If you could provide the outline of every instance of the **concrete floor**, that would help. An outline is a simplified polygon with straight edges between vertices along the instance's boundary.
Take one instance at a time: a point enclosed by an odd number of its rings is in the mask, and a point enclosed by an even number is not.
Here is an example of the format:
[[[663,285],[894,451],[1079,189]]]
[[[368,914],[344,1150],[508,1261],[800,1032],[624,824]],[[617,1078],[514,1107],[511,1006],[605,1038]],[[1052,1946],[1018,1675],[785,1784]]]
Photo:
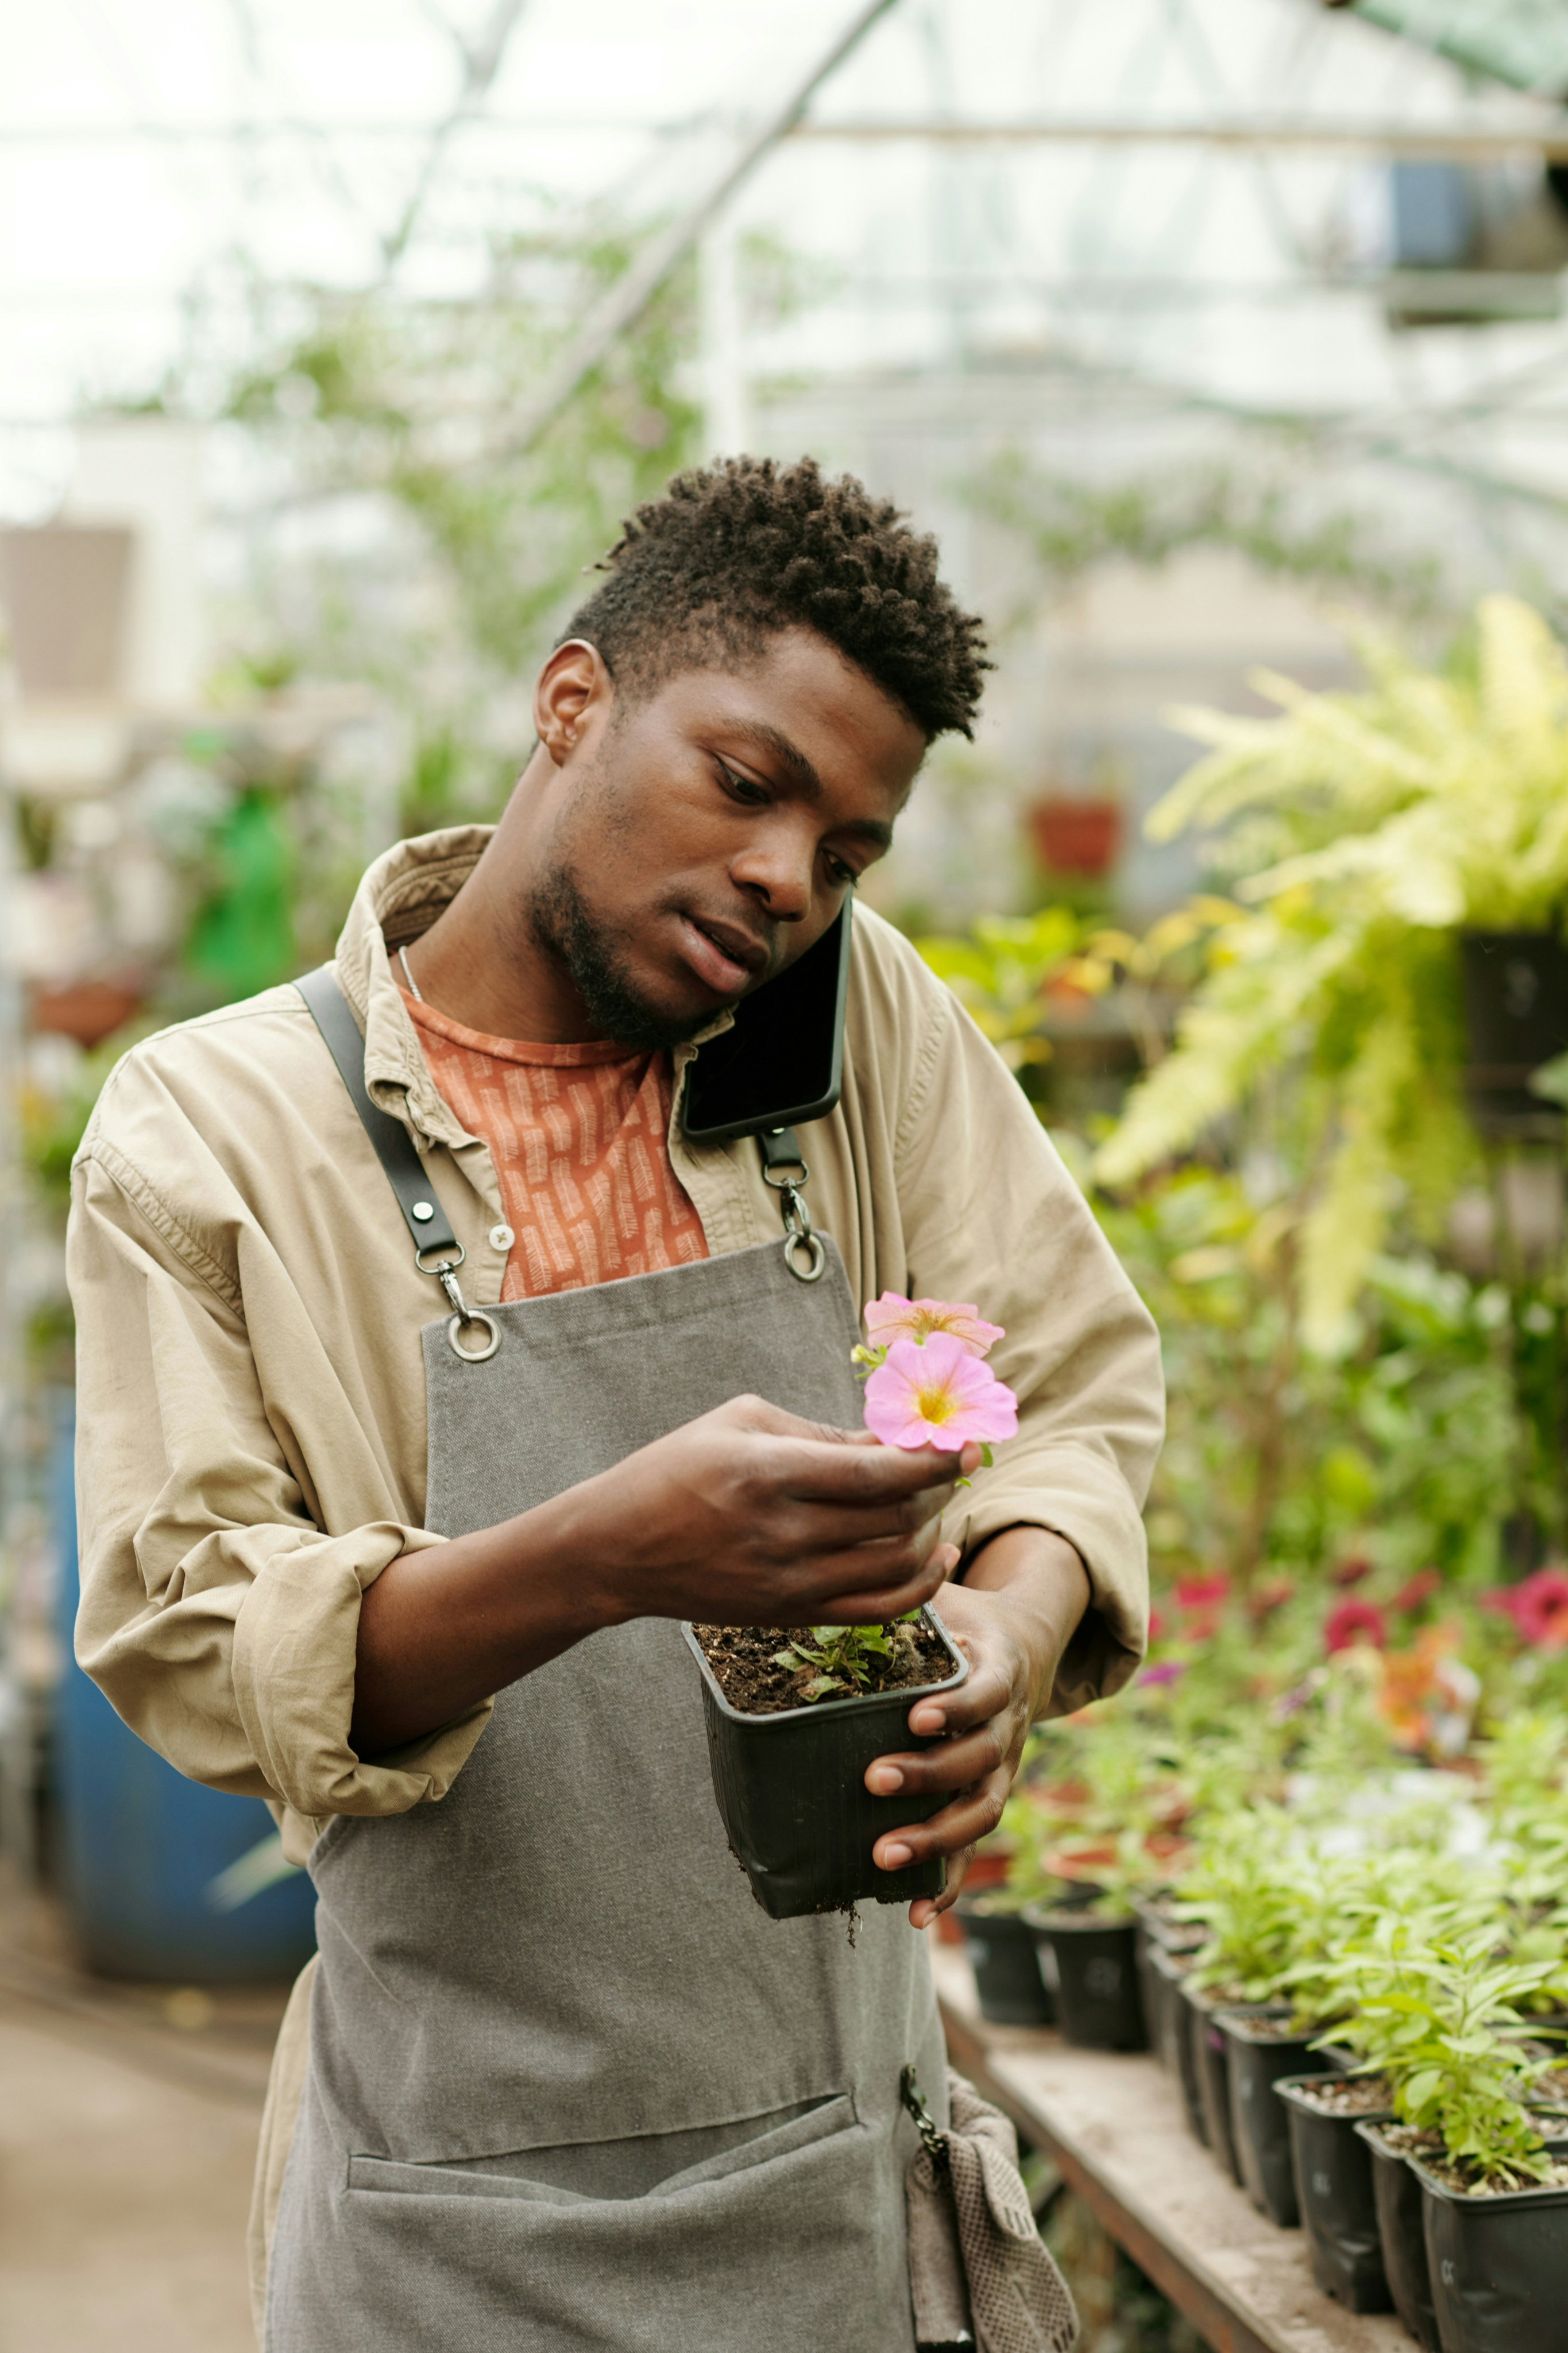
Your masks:
[[[105,1986],[77,1972],[47,1905],[0,1891],[0,2353],[255,2353],[243,2242],[269,2043],[282,2008],[280,1990],[208,1997],[194,1990]]]

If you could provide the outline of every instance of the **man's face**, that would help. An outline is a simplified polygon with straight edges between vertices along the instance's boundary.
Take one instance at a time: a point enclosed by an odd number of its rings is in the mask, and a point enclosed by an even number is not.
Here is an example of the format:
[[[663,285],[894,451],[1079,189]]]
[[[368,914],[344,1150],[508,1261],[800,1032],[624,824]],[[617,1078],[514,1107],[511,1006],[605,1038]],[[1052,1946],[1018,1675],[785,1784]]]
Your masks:
[[[617,706],[612,689],[583,707],[578,743],[553,779],[550,859],[532,886],[527,915],[534,938],[565,965],[601,1032],[637,1045],[667,1045],[704,1027],[722,1008],[763,984],[808,949],[834,921],[852,883],[882,853],[926,748],[922,732],[883,691],[813,631],[781,631],[747,670],[681,671],[646,700]]]

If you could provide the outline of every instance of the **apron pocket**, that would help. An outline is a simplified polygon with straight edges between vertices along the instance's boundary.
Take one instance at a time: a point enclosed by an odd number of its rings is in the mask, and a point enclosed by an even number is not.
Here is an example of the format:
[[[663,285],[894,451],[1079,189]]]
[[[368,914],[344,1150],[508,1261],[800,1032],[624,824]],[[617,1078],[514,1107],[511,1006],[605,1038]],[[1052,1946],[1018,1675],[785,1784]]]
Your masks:
[[[914,2353],[901,2176],[889,2126],[862,2121],[851,2095],[837,2094],[751,2139],[668,2175],[640,2197],[598,2199],[521,2177],[354,2156],[342,2159],[330,2224],[275,2271],[269,2309],[268,2353],[464,2353],[525,2343],[546,2353],[716,2353],[765,2345],[771,2353],[820,2353],[824,2346],[852,2345],[856,2353]]]

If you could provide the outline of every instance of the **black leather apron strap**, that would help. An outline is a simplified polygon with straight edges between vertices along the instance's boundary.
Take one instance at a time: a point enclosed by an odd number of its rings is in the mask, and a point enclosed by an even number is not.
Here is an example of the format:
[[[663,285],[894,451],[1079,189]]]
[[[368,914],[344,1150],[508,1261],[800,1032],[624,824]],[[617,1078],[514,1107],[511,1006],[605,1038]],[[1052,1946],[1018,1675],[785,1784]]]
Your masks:
[[[379,1108],[369,1096],[364,1079],[364,1041],[352,1009],[330,969],[323,965],[295,984],[321,1034],[395,1195],[419,1255],[460,1257],[458,1243],[404,1124]]]

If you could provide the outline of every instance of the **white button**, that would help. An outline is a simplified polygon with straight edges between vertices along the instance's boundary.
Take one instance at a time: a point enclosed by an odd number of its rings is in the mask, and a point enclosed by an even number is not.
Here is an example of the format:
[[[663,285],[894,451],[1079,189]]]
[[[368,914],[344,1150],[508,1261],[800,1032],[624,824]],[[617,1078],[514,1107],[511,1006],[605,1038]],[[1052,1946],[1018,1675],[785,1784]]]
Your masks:
[[[416,1220],[426,1222],[433,1219],[435,1213],[433,1205],[426,1201],[417,1200],[412,1204],[412,1215]]]
[[[506,1223],[499,1223],[490,1229],[489,1236],[489,1246],[500,1251],[509,1251],[512,1246],[515,1239],[513,1229]]]

